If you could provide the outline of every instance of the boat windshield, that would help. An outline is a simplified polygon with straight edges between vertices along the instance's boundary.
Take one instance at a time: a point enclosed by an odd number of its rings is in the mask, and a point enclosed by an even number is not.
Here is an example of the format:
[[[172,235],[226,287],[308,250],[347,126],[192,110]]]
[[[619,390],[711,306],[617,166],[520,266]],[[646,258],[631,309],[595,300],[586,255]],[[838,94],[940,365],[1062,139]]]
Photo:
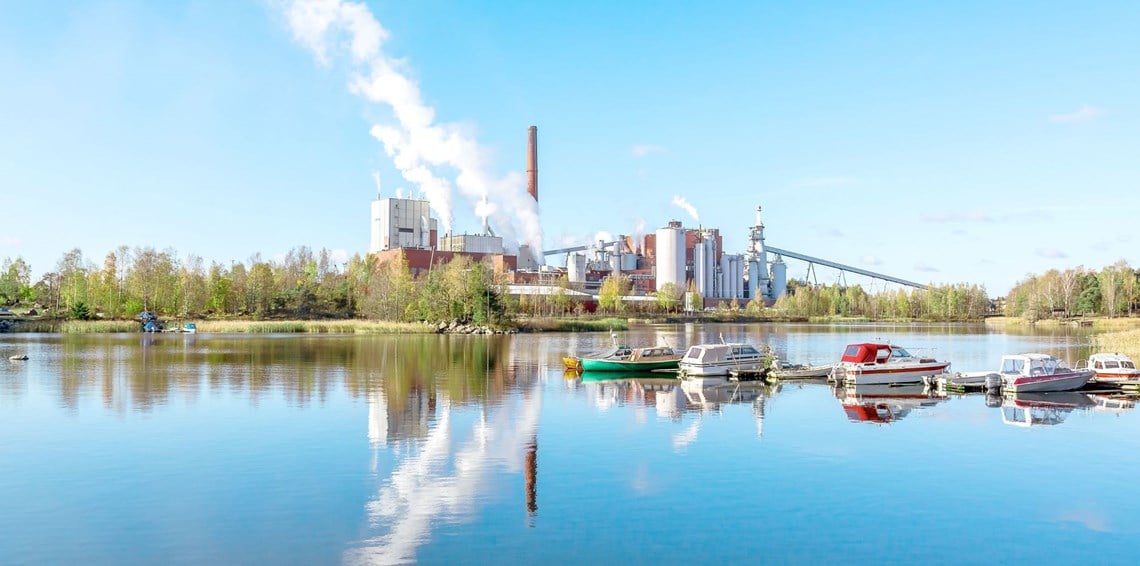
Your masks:
[[[1003,360],[1001,373],[1006,374],[1020,374],[1024,368],[1025,360],[1018,358],[1007,358]]]
[[[701,359],[705,351],[703,348],[698,347],[694,346],[689,349],[685,354],[685,358],[690,359],[697,360]]]
[[[1104,367],[1108,369],[1117,369],[1121,367],[1120,363],[1116,361],[1108,361],[1104,362]]]
[[[896,347],[892,348],[891,358],[897,359],[898,358],[907,358],[912,357],[910,353],[906,350],[902,348]]]

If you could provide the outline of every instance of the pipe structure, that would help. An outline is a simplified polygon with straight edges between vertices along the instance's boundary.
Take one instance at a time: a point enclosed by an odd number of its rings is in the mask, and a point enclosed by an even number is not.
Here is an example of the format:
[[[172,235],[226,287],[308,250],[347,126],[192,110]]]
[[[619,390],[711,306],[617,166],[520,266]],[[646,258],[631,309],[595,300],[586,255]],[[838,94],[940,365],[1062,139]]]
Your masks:
[[[527,191],[537,202],[538,198],[538,181],[537,158],[537,127],[532,125],[528,129],[527,160],[527,178],[528,182]]]
[[[890,276],[834,262],[768,246],[766,246],[767,251],[796,259],[862,275],[886,281],[921,289],[929,290],[930,286]]]

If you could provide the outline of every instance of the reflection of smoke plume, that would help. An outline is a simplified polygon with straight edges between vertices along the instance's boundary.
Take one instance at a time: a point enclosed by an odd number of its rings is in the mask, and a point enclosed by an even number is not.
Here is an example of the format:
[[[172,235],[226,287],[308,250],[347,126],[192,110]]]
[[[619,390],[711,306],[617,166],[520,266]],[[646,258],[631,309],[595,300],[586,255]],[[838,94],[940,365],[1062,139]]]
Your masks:
[[[516,172],[499,179],[492,178],[485,170],[484,152],[469,132],[454,124],[436,122],[435,111],[423,101],[418,84],[410,78],[402,62],[383,53],[380,47],[389,35],[364,4],[341,0],[289,0],[286,5],[286,16],[295,39],[310,49],[321,63],[327,63],[328,52],[342,36],[348,39],[348,50],[355,70],[350,80],[350,91],[370,101],[390,106],[397,124],[376,124],[371,130],[404,178],[418,187],[428,199],[447,231],[451,230],[451,183],[444,177],[453,173],[455,187],[474,204],[486,197],[499,205],[491,214],[497,228],[503,238],[521,240],[537,251],[541,251],[542,237],[536,202],[526,193],[526,177]]]
[[[694,206],[691,205],[684,197],[678,196],[674,196],[671,203],[686,211],[693,219],[695,221],[699,223],[700,221],[698,213]]]

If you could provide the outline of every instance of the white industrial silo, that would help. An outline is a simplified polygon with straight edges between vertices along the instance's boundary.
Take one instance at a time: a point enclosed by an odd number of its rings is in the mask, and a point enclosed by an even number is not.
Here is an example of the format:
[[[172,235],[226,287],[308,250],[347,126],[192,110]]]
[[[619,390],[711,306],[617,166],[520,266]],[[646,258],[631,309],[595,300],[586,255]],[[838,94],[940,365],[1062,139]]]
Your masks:
[[[712,233],[707,233],[703,242],[705,249],[705,255],[704,260],[705,264],[704,279],[707,296],[712,297],[716,297],[720,296],[715,285],[716,245],[716,239],[712,237]]]
[[[783,261],[781,256],[777,255],[775,259],[771,264],[772,290],[772,299],[775,300],[785,295],[787,287],[786,280],[786,265]]]
[[[665,285],[671,283],[682,293],[686,288],[685,271],[685,239],[683,230],[678,227],[666,227],[656,230],[656,290],[660,290]]]
[[[572,283],[581,283],[585,281],[586,267],[586,255],[579,253],[568,254],[567,265],[568,282]]]

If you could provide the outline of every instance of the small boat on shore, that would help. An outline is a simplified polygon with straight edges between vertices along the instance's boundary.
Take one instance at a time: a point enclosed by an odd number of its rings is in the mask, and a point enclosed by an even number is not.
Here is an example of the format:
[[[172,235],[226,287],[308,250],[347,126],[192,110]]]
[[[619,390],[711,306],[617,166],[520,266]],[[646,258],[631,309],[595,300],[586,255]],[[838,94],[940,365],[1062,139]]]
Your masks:
[[[1046,354],[1036,353],[1003,356],[1001,367],[1002,385],[1003,391],[1010,393],[1045,392],[1060,392],[1076,390],[1082,387],[1092,379],[1094,372],[1090,368],[1074,369],[1067,366],[1062,360]]]
[[[755,347],[749,344],[737,343],[723,343],[721,344],[707,344],[691,346],[679,362],[680,373],[684,376],[704,377],[709,376],[727,376],[730,371],[759,371],[766,368],[767,362],[765,355]]]
[[[677,369],[681,355],[676,353],[670,346],[660,346],[640,348],[630,348],[626,346],[619,346],[606,355],[598,357],[583,357],[578,359],[583,372],[647,372],[658,370]]]
[[[860,343],[848,345],[840,361],[831,374],[835,380],[857,385],[908,383],[921,383],[924,377],[943,373],[949,368],[950,363],[912,355],[906,350],[898,346],[884,343]]]
[[[1127,355],[1119,353],[1096,353],[1089,357],[1086,367],[1094,372],[1094,376],[1092,380],[1098,383],[1107,383],[1119,385],[1135,383],[1140,383],[1140,371],[1135,364]]]

